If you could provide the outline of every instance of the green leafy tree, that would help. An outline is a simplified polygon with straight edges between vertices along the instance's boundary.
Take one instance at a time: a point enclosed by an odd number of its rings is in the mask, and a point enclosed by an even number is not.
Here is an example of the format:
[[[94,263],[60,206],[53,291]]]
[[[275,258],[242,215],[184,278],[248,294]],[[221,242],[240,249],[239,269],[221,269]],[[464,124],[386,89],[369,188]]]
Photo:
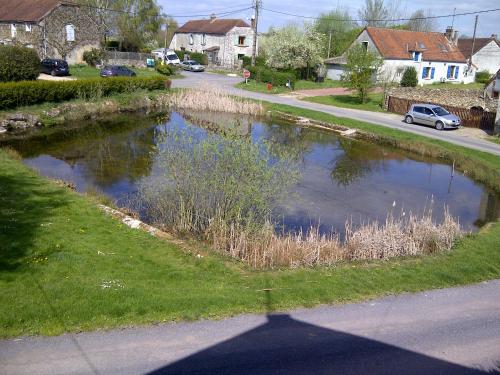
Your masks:
[[[345,71],[341,79],[346,86],[357,91],[359,98],[362,103],[366,102],[368,98],[368,94],[375,84],[375,79],[383,63],[383,61],[378,54],[370,50],[368,50],[363,46],[358,44],[349,49],[346,54],[347,62],[345,67]]]
[[[418,83],[417,70],[413,67],[407,67],[404,72],[401,81],[401,86],[404,87],[416,87]]]
[[[0,82],[20,81],[27,80],[36,80],[39,75],[40,69],[40,60],[35,49],[12,45],[0,45]]]
[[[305,69],[307,79],[309,75],[310,68],[322,62],[322,47],[324,44],[324,35],[318,32],[308,24],[303,29],[295,25],[291,24],[274,31],[268,35],[266,42],[266,65],[272,68],[279,69]]]
[[[314,28],[316,31],[325,35],[323,48],[325,57],[341,55],[353,42],[360,30],[357,24],[351,18],[347,10],[339,8],[327,13],[322,13],[314,24]]]
[[[154,43],[155,36],[157,35],[161,25],[160,8],[155,0],[118,0],[115,6],[122,12],[117,18],[117,27],[120,40],[120,48],[129,51],[138,51]]]

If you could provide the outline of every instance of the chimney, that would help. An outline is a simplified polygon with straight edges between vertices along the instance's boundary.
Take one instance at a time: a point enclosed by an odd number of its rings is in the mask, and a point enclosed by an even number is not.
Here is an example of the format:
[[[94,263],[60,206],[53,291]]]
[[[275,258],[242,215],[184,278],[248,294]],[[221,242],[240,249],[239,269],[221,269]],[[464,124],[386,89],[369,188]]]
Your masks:
[[[212,22],[214,22],[216,18],[216,15],[212,13],[210,16],[211,23]]]
[[[451,42],[452,41],[453,31],[453,27],[449,26],[446,29],[445,33],[445,37]]]
[[[458,45],[458,41],[459,35],[458,31],[454,31],[453,35],[453,39],[452,41],[454,45]]]
[[[491,37],[491,39],[496,40],[498,39],[497,34],[492,34]]]

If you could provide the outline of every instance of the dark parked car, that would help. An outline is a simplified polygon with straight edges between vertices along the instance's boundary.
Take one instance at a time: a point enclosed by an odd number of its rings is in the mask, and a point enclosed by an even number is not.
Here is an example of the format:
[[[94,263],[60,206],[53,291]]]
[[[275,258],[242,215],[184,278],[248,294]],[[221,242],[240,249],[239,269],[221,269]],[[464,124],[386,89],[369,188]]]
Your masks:
[[[64,76],[69,75],[69,67],[66,61],[58,59],[44,59],[41,61],[40,72],[42,73],[49,74],[53,76]]]
[[[100,76],[103,77],[123,76],[132,77],[136,76],[136,73],[132,70],[124,66],[115,65],[105,66],[100,72]]]

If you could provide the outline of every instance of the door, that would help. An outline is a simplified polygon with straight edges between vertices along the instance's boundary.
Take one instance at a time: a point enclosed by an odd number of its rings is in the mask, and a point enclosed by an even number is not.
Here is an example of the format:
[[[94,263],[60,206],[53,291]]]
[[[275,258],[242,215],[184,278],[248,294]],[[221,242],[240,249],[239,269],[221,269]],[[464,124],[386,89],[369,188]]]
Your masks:
[[[428,108],[424,107],[424,112],[425,124],[430,125],[434,125],[435,118],[435,114]]]
[[[422,124],[427,124],[425,115],[424,110],[424,108],[419,106],[415,106],[413,110],[414,122]]]

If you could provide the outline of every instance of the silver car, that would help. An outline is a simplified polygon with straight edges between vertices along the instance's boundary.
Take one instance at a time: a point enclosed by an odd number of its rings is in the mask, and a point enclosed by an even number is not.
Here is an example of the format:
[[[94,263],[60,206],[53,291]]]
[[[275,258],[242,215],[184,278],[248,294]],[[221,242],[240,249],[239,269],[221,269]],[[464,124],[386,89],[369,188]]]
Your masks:
[[[461,124],[461,119],[457,116],[449,112],[440,106],[429,104],[413,104],[405,115],[405,122],[409,124],[416,123],[433,126],[438,130],[442,130],[446,128],[458,128]]]
[[[200,72],[204,71],[205,67],[194,60],[186,60],[188,61],[183,61],[180,65],[182,69],[191,71],[196,72]]]

